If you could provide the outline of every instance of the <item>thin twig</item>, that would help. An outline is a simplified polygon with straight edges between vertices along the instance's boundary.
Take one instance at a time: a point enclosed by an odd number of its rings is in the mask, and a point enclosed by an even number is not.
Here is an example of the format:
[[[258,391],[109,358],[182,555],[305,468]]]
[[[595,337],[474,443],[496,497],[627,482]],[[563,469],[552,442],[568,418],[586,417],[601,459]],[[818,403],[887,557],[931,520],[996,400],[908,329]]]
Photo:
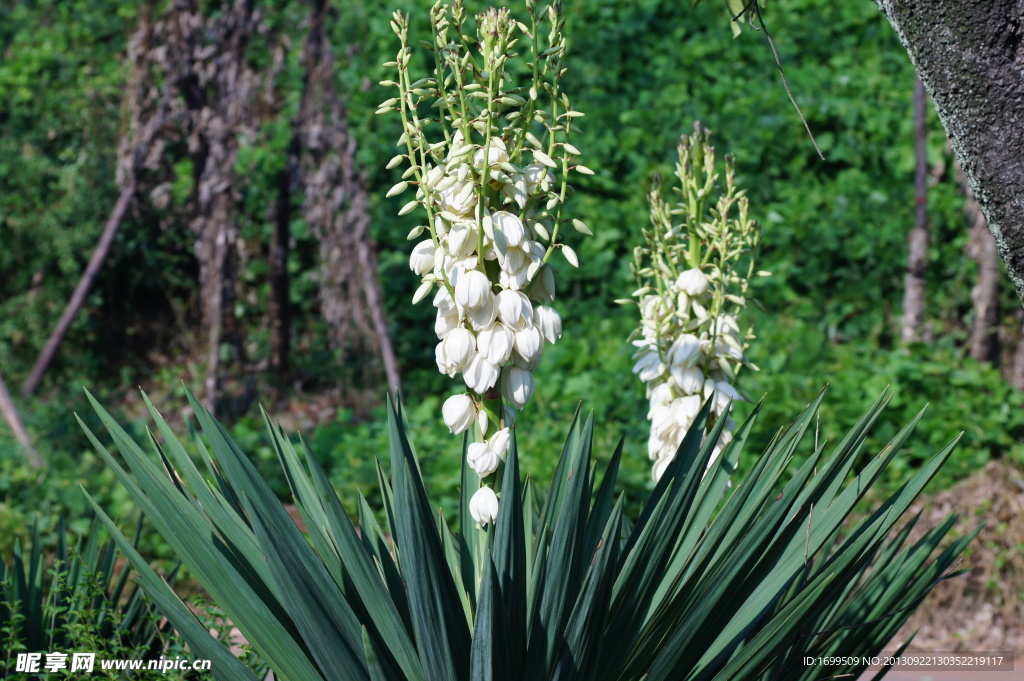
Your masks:
[[[788,83],[777,49],[764,21],[762,15],[758,0],[751,0],[737,16],[733,17],[733,21],[737,21],[753,8],[759,25],[755,30],[760,30],[764,32],[774,56],[786,93],[801,119],[805,127],[806,131],[820,158],[826,160],[818,145],[806,119],[795,99]]]

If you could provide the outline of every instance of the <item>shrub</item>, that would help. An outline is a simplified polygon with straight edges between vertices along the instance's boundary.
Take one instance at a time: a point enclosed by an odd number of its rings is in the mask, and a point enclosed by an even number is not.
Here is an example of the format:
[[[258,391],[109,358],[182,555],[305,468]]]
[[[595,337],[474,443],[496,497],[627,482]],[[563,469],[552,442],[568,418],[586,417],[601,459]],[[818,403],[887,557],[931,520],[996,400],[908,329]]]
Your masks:
[[[858,664],[828,668],[802,665],[802,656],[876,655],[964,549],[969,536],[936,553],[954,518],[906,546],[911,521],[891,539],[899,518],[952,452],[955,442],[940,450],[869,515],[844,527],[853,508],[898,454],[917,422],[916,418],[844,485],[889,397],[881,396],[830,454],[814,434],[812,451],[785,482],[782,477],[815,420],[823,393],[788,427],[780,430],[746,477],[730,480],[759,413],[757,407],[703,475],[726,422],[720,420],[702,445],[700,437],[712,407],[708,401],[636,519],[627,519],[615,490],[621,443],[598,481],[591,451],[594,423],[575,418],[547,493],[521,478],[514,435],[501,485],[502,512],[491,526],[479,527],[470,517],[469,504],[480,483],[464,457],[458,527],[432,511],[400,407],[389,409],[391,477],[377,466],[387,522],[381,527],[361,497],[357,531],[308,446],[297,447],[267,418],[267,428],[310,537],[305,538],[246,456],[194,397],[188,396],[208,444],[199,449],[207,472],[202,474],[154,408],[148,406],[164,441],[150,440],[157,457],[147,455],[96,401],[92,402],[132,473],[120,466],[91,432],[98,451],[173,548],[271,667],[285,679],[808,679],[863,672]],[[209,634],[95,504],[98,514],[140,575],[140,582],[197,655],[212,659],[219,679],[257,678]]]

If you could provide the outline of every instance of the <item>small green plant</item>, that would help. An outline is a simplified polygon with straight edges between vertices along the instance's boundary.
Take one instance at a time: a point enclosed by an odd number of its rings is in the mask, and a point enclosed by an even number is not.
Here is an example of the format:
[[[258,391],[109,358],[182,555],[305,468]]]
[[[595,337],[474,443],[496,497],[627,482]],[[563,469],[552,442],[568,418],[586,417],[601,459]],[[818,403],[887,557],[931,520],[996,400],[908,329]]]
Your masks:
[[[36,678],[30,674],[22,675],[15,669],[18,653],[94,653],[98,659],[155,660],[168,653],[183,652],[177,645],[171,647],[169,623],[162,619],[141,590],[133,588],[126,567],[117,568],[118,552],[113,541],[101,542],[101,524],[94,519],[87,535],[71,547],[63,517],[56,528],[57,546],[51,555],[44,552],[38,526],[33,527],[31,549],[26,553],[17,542],[12,552],[0,565],[0,650],[5,678]],[[131,546],[137,545],[142,524],[140,519]],[[144,672],[132,678],[147,678]],[[173,582],[175,570],[167,577]]]
[[[379,525],[364,498],[359,500],[358,532],[309,448],[295,445],[267,419],[268,432],[310,535],[305,538],[243,452],[194,397],[188,397],[204,434],[196,440],[207,473],[202,473],[147,398],[162,441],[149,440],[156,453],[150,456],[93,400],[94,407],[128,466],[126,471],[90,431],[89,438],[153,523],[228,616],[281,678],[367,680],[585,679],[589,681],[695,679],[808,679],[862,673],[862,665],[807,666],[803,656],[871,656],[881,651],[922,598],[943,578],[971,537],[936,553],[954,518],[907,546],[912,521],[894,535],[900,517],[954,449],[949,443],[861,521],[844,528],[855,506],[900,451],[917,418],[849,480],[852,467],[889,398],[880,397],[833,451],[809,434],[824,393],[791,426],[781,429],[747,476],[729,481],[760,408],[738,426],[732,441],[711,461],[726,422],[721,418],[704,438],[714,400],[706,402],[638,517],[628,521],[615,491],[622,446],[611,456],[599,485],[591,451],[594,423],[575,418],[548,491],[520,478],[514,428],[502,483],[503,513],[485,528],[474,522],[470,508],[476,475],[463,456],[460,513],[454,524],[432,510],[400,407],[389,408],[391,476],[377,463],[386,521]],[[138,573],[140,582],[196,654],[214,661],[213,671],[221,679],[256,679],[255,675],[210,635],[95,503],[96,510]],[[786,471],[798,448],[811,450],[797,471]]]

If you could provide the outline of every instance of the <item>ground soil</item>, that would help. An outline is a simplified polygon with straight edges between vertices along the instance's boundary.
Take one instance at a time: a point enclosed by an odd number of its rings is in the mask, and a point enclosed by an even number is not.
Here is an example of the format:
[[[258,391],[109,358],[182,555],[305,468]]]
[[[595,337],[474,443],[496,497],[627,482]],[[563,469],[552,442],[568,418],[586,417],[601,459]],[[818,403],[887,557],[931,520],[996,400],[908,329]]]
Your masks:
[[[1013,671],[950,670],[936,671],[893,670],[884,678],[888,681],[1024,681],[1024,493],[1024,470],[1002,461],[993,461],[981,470],[947,490],[922,497],[910,510],[909,515],[921,511],[922,515],[913,536],[918,539],[926,530],[939,524],[950,512],[961,514],[953,533],[960,537],[984,522],[983,528],[968,549],[958,569],[969,569],[970,573],[940,582],[886,649],[895,650],[916,631],[910,651],[1017,652]],[[871,679],[874,675],[869,673],[863,679]]]

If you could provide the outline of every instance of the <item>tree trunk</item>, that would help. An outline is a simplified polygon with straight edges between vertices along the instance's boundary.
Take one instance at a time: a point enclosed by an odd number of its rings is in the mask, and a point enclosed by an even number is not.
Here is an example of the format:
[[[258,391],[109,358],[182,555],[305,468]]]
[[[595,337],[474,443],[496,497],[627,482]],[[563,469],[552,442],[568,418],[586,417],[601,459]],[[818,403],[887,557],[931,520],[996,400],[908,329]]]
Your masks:
[[[965,213],[971,230],[968,244],[965,249],[967,255],[978,264],[977,280],[971,292],[974,314],[970,339],[970,352],[972,357],[979,362],[997,363],[1000,355],[999,333],[1000,321],[1000,309],[999,302],[1001,278],[999,257],[995,241],[988,230],[985,218],[972,191],[967,183],[962,171],[958,167],[957,178],[965,193]]]
[[[196,0],[176,0],[167,18],[167,66],[169,78],[185,102],[181,116],[191,158],[194,184],[194,211],[190,226],[196,238],[195,253],[200,266],[201,306],[207,334],[207,360],[205,386],[206,408],[216,413],[221,384],[221,349],[226,342],[234,346],[241,360],[242,336],[233,315],[237,287],[238,233],[236,204],[238,200],[234,168],[237,158],[238,138],[252,133],[258,80],[247,59],[249,41],[259,27],[251,0],[235,0],[210,17],[203,17]]]
[[[27,396],[33,393],[38,386],[85,299],[108,254],[118,230],[124,218],[130,203],[136,192],[136,185],[133,178],[122,190],[110,216],[107,221],[100,239],[86,268],[62,316],[43,349],[22,389],[22,394]]]
[[[925,92],[920,80],[916,78],[914,90],[914,132],[916,159],[915,178],[915,224],[908,237],[908,266],[905,281],[902,339],[904,344],[921,341],[927,297],[927,259],[929,240],[927,205],[927,183],[928,179],[926,118],[927,104]]]
[[[1024,301],[1024,191],[1020,188],[1024,177],[1024,0],[875,0],[905,46],[946,130],[954,152],[979,203],[1019,297]]]
[[[1006,345],[1013,348],[1002,373],[1006,381],[1019,390],[1024,390],[1024,310],[1017,310],[1015,315],[1016,321],[1016,334]]]

